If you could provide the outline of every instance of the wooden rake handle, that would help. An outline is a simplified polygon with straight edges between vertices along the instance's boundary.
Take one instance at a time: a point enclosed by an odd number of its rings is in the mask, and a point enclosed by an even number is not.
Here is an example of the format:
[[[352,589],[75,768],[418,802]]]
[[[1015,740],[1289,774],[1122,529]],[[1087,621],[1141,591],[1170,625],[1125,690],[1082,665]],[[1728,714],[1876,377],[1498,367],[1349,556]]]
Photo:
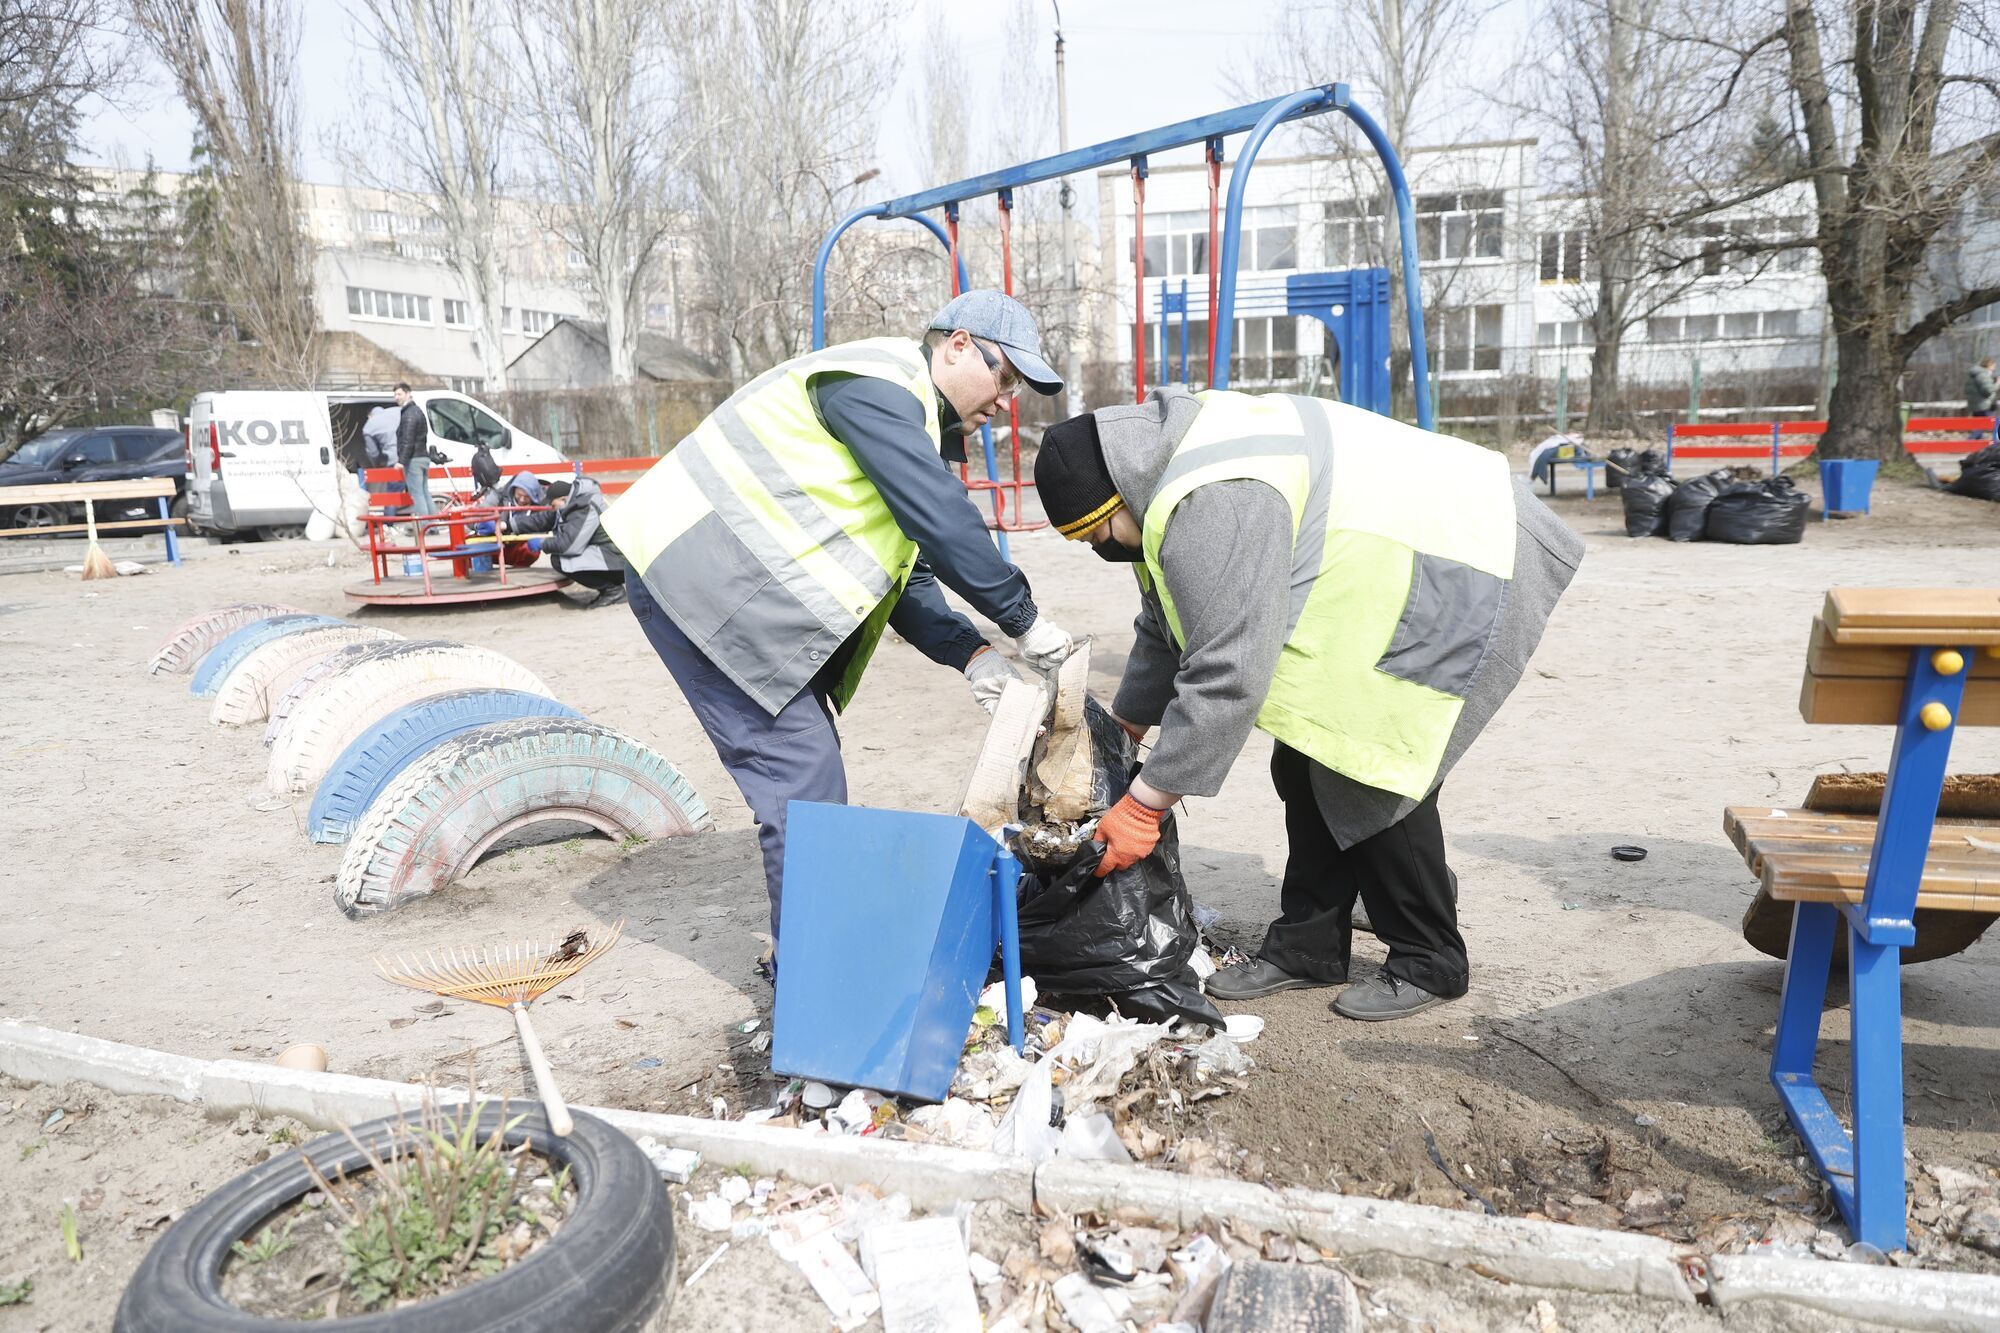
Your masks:
[[[551,1131],[556,1137],[567,1137],[574,1128],[573,1120],[556,1085],[551,1068],[529,1020],[526,1004],[517,1001],[509,1006],[514,1016],[520,1040],[525,1051],[538,1093],[543,1103]]]

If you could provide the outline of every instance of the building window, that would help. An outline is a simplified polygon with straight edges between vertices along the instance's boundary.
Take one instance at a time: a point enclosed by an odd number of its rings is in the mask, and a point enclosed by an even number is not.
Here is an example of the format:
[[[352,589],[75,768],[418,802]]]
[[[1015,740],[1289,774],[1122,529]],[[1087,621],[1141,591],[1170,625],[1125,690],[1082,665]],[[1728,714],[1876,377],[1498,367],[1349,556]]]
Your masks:
[[[574,247],[568,247],[566,257],[567,268],[578,270],[588,267],[589,260],[582,250]]]
[[[1420,258],[1427,262],[1442,260],[1496,259],[1503,258],[1503,192],[1492,190],[1418,195],[1415,206]]]
[[[1491,304],[1443,309],[1426,322],[1432,363],[1439,374],[1499,371],[1501,364],[1503,306]]]
[[[350,287],[346,288],[350,316],[367,319],[419,324],[431,324],[430,296]]]
[[[1585,277],[1585,234],[1580,230],[1571,229],[1543,233],[1540,238],[1539,280],[1545,284],[1581,282]]]
[[[464,394],[471,395],[478,394],[483,390],[484,382],[483,378],[475,377],[454,377],[447,377],[447,387],[453,391]]]
[[[522,308],[519,312],[520,330],[524,335],[539,336],[548,331],[561,316],[554,312]]]
[[[1692,255],[1698,256],[1699,272],[1704,276],[1718,276],[1726,273],[1753,275],[1764,271],[1787,272],[1806,272],[1814,260],[1810,246],[1798,245],[1785,249],[1731,250],[1729,242],[1764,246],[1796,240],[1811,235],[1811,220],[1802,214],[1698,223],[1690,231]]]
[[[469,305],[467,301],[451,298],[445,298],[441,301],[443,321],[447,327],[460,328],[472,328]]]
[[[368,234],[379,236],[388,236],[393,234],[393,216],[388,210],[370,210],[364,214],[364,226]]]
[[[1300,378],[1296,318],[1289,316],[1242,317],[1234,321],[1231,354],[1231,382],[1271,382]],[[1162,323],[1149,321],[1146,328],[1146,352],[1148,379],[1157,383],[1163,378],[1177,382],[1183,377],[1180,316],[1173,316]],[[1206,379],[1210,329],[1206,319],[1187,320],[1187,354],[1184,373],[1190,382],[1199,383]],[[1164,328],[1165,350],[1162,356],[1161,335]]]
[[[1203,275],[1208,272],[1208,218],[1205,210],[1146,215],[1145,276],[1151,278]],[[1245,208],[1242,216],[1239,267],[1246,270],[1296,269],[1297,229],[1294,210],[1288,207]],[[1127,263],[1133,259],[1132,238],[1128,238]]]
[[[1652,316],[1647,321],[1648,341],[1665,342],[1694,342],[1730,339],[1796,337],[1800,327],[1800,310],[1786,310],[1719,314]]]
[[[1335,201],[1326,205],[1325,216],[1327,257],[1330,265],[1336,268],[1362,267],[1374,263],[1385,251],[1384,213],[1381,198]]]
[[[1572,320],[1540,323],[1537,327],[1537,345],[1543,347],[1579,347],[1592,345],[1593,339],[1589,320]]]

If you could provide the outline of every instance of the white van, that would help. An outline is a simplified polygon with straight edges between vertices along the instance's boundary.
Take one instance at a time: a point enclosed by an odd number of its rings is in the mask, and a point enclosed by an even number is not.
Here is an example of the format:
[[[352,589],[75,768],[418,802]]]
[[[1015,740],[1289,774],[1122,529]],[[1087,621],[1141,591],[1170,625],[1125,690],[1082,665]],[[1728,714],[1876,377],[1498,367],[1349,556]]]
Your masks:
[[[253,532],[270,537],[300,535],[315,512],[338,517],[343,491],[365,459],[361,430],[372,409],[394,401],[387,393],[241,390],[198,394],[189,412],[187,516],[194,531],[219,535]],[[478,400],[449,390],[418,390],[411,395],[427,414],[431,444],[457,466],[468,465],[478,443],[487,444],[505,475],[520,467],[540,468],[565,461],[558,450],[514,426]]]

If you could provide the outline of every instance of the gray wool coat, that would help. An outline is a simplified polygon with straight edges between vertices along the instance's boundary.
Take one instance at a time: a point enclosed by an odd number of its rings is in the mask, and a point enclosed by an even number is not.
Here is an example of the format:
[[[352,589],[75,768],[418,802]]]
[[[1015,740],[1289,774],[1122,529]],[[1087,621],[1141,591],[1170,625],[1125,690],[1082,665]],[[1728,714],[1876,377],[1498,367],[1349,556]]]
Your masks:
[[[1148,781],[1166,791],[1203,796],[1215,794],[1246,740],[1274,675],[1286,633],[1293,540],[1289,507],[1280,493],[1259,481],[1241,480],[1201,485],[1181,501],[1168,522],[1161,550],[1162,575],[1180,613],[1188,642],[1176,650],[1156,595],[1143,594],[1133,648],[1113,709],[1120,717],[1161,729],[1143,771]],[[1437,779],[1440,784],[1517,684],[1563,591],[1581,564],[1583,541],[1516,479],[1516,565],[1486,655],[1446,748]],[[1141,403],[1094,412],[1108,467],[1133,516],[1141,522],[1171,455],[1201,409],[1188,390],[1169,385]],[[1360,783],[1313,762],[1312,785],[1327,825],[1342,848],[1387,829],[1414,809],[1418,801]]]

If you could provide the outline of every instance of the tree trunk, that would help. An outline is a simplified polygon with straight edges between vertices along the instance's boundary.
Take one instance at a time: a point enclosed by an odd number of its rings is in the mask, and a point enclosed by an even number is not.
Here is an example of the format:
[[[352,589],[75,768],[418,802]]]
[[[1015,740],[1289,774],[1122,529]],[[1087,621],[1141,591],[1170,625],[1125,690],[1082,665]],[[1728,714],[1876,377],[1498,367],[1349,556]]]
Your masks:
[[[1622,342],[1615,330],[1608,336],[1600,336],[1592,349],[1589,385],[1589,404],[1584,428],[1586,435],[1626,430],[1629,423],[1623,400],[1620,368]]]
[[[1823,457],[1891,460],[1900,457],[1902,428],[1900,384],[1903,364],[1890,345],[1887,333],[1871,335],[1870,326],[1858,331],[1837,335],[1837,378],[1830,398],[1828,431],[1820,438],[1819,451]]]

